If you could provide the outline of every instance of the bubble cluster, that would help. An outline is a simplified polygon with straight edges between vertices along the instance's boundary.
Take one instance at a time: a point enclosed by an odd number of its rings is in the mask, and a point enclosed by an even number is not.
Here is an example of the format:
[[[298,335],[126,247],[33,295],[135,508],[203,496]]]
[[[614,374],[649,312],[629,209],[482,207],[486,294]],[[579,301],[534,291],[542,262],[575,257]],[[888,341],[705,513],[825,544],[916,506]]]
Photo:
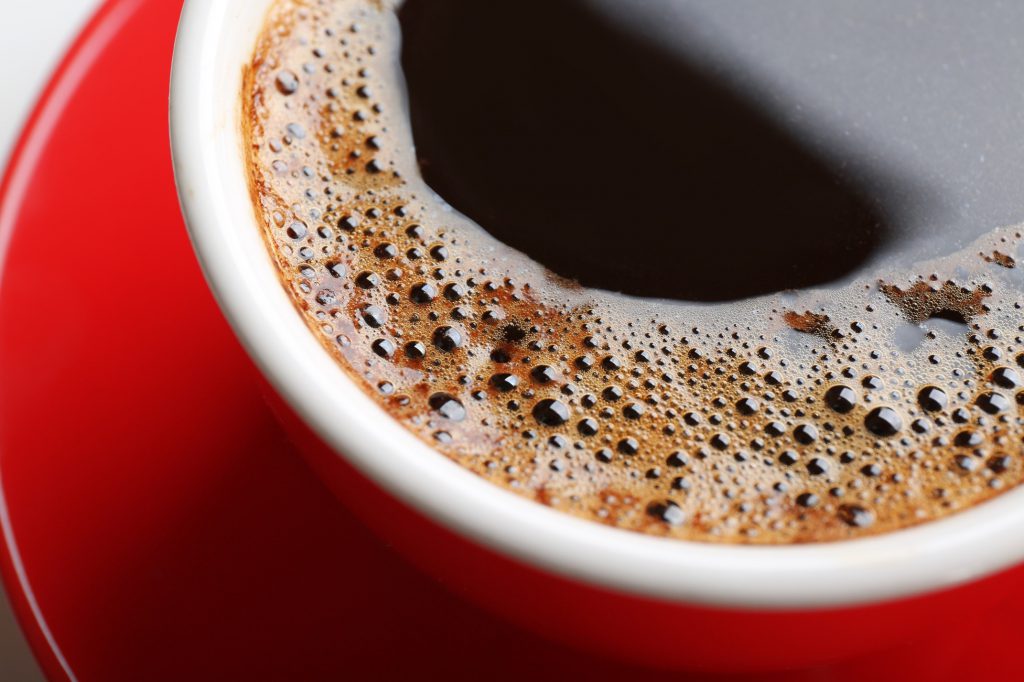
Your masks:
[[[912,526],[977,504],[1022,481],[1024,331],[1016,257],[1021,235],[1012,228],[999,229],[960,252],[901,272],[880,272],[838,290],[808,290],[713,306],[638,299],[584,288],[545,270],[445,205],[420,179],[401,86],[397,21],[389,6],[365,0],[278,0],[246,73],[245,107],[252,191],[269,249],[300,315],[344,370],[396,420],[434,449],[495,484],[570,514],[625,529],[703,542],[780,543],[838,540]],[[643,225],[624,228],[622,239],[643,239]]]

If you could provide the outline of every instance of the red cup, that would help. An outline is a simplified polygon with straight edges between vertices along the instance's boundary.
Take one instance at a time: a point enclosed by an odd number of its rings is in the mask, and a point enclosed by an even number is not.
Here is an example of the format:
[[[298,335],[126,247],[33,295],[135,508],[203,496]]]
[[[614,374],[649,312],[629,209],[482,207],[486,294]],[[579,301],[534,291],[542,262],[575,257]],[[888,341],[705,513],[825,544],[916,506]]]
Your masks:
[[[651,666],[727,671],[812,665],[872,651],[950,623],[995,601],[1024,555],[1024,490],[1014,490],[969,510],[929,524],[867,539],[793,546],[712,545],[645,536],[578,519],[524,499],[471,474],[415,438],[359,389],[311,334],[286,293],[265,247],[247,187],[239,103],[243,74],[271,0],[187,0],[179,26],[171,91],[171,122],[176,180],[190,233],[210,285],[229,321],[267,380],[281,418],[323,479],[371,528],[452,589],[522,625],[569,643]]]

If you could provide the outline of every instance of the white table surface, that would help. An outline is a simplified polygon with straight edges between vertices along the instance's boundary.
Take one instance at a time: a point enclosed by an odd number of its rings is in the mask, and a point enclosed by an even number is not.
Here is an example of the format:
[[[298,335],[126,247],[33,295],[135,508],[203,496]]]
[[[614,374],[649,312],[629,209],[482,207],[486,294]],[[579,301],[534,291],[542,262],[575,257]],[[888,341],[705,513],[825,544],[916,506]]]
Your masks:
[[[6,159],[21,127],[41,88],[63,52],[82,24],[99,4],[99,0],[0,0],[5,11],[4,20],[0,22],[0,82],[2,89],[0,96],[0,165],[6,166]],[[43,679],[11,614],[6,598],[0,590],[0,682],[34,682]]]

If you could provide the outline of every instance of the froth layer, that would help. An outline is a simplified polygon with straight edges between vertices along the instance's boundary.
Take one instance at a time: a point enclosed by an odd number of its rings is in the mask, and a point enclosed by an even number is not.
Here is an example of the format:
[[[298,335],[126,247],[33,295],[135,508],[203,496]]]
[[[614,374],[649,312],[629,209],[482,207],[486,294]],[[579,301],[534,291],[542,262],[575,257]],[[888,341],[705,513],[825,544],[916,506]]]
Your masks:
[[[400,423],[445,456],[502,487],[568,513],[617,527],[690,540],[749,543],[785,543],[844,539],[911,526],[974,505],[1020,483],[1024,368],[1020,268],[1015,267],[1021,233],[1001,228],[962,251],[903,273],[876,273],[841,290],[815,290],[713,306],[636,299],[576,286],[503,245],[448,206],[421,181],[408,121],[399,62],[400,36],[392,6],[368,0],[278,0],[248,68],[244,98],[253,196],[266,241],[296,308],[341,367]],[[642,224],[625,230],[620,239],[642,238]]]

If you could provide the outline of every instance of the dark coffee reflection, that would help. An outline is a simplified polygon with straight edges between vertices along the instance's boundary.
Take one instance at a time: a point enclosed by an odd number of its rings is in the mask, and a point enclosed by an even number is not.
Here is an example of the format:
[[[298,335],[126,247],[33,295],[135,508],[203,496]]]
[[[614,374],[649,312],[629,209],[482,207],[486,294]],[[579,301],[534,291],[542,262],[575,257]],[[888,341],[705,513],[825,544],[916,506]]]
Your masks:
[[[756,98],[729,90],[699,68],[628,37],[578,3],[567,0],[408,0],[402,11],[403,65],[408,83],[415,140],[425,180],[448,201],[502,241],[526,253],[559,274],[591,286],[638,295],[702,301],[721,301],[829,282],[856,270],[886,240],[888,231],[882,217],[833,162],[824,161],[768,119]]]

